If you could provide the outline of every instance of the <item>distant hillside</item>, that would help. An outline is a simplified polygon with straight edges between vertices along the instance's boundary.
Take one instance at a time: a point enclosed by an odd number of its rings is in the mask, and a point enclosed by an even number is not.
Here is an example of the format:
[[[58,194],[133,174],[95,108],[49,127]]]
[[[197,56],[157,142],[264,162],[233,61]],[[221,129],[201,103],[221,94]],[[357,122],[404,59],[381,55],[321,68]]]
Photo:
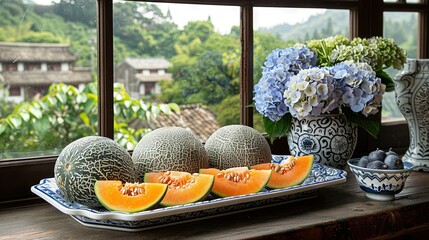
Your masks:
[[[349,35],[349,15],[348,11],[342,10],[327,10],[326,12],[312,16],[305,22],[291,25],[286,23],[267,28],[260,28],[259,31],[267,33],[271,33],[282,38],[284,40],[304,41],[306,40],[330,36],[338,34]],[[415,28],[417,24],[417,14],[405,14],[401,12],[389,12],[384,16],[385,20],[385,36],[394,38],[400,45],[406,41],[403,36],[411,35],[415,32]]]
[[[349,35],[348,34],[349,15],[348,11],[342,10],[328,10],[322,14],[318,14],[310,17],[306,22],[292,25],[286,23],[282,24],[269,28],[262,28],[258,31],[264,32],[271,33],[280,37],[285,40],[289,40],[302,41],[317,38],[331,36],[337,34]]]

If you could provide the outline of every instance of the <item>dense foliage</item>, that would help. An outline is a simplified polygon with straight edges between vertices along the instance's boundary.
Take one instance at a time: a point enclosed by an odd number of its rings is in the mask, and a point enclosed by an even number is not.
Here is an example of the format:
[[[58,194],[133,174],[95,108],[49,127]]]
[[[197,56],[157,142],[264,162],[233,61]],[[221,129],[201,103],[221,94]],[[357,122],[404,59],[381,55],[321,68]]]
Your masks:
[[[97,135],[98,125],[97,104],[98,100],[96,83],[91,83],[86,85],[84,89],[80,90],[70,85],[62,84],[52,84],[47,94],[39,100],[21,103],[6,117],[0,119],[0,150],[3,154],[2,158],[9,157],[15,157],[14,153],[21,153],[17,156],[23,156],[21,152],[30,151],[44,151],[51,150],[55,153],[63,148],[72,141],[85,136]],[[133,99],[126,93],[122,84],[115,84],[114,92],[115,132],[115,138],[122,146],[132,149],[138,142],[144,133],[150,130],[145,128],[134,128],[130,126],[135,119],[139,119],[148,121],[162,113],[170,114],[173,111],[179,111],[178,107],[175,103],[165,104],[155,104],[147,103],[141,100]]]

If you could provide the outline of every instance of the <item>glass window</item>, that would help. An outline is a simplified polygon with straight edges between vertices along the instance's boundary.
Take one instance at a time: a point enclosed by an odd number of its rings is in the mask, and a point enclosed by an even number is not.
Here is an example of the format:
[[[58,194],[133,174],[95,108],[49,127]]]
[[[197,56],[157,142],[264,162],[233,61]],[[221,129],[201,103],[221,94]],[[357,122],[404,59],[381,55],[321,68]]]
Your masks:
[[[21,89],[20,87],[12,86],[9,89],[9,96],[14,97],[20,97],[21,95]]]
[[[41,70],[42,68],[42,64],[40,63],[25,63],[24,66],[24,70],[27,71],[34,71]]]
[[[18,69],[18,64],[16,63],[2,63],[3,67],[3,71],[7,72],[8,71],[17,71]]]
[[[224,6],[154,3],[143,3],[123,1],[114,1],[114,34],[115,92],[115,118],[116,124],[115,139],[132,150],[143,134],[158,127],[175,125],[189,129],[203,142],[220,126],[239,123],[240,110],[239,95],[239,71],[241,51],[239,29],[240,11],[239,7]],[[126,105],[133,104],[134,109]]]
[[[46,5],[40,5],[27,1],[0,1],[0,66],[0,133],[0,160],[14,158],[54,155],[59,153],[70,142],[84,136],[98,134],[97,105],[97,91],[95,75],[96,63],[96,1],[75,1],[45,1]]]
[[[59,63],[50,63],[48,64],[47,65],[47,70],[50,71],[61,71],[61,64]]]
[[[418,13],[408,12],[385,12],[383,23],[384,24],[383,33],[384,37],[393,38],[400,47],[406,50],[408,58],[417,58],[418,34]],[[382,122],[397,121],[403,121],[404,118],[398,108],[395,98],[395,93],[393,92],[388,92],[383,96],[382,111]],[[386,71],[392,79],[399,71],[389,67]]]

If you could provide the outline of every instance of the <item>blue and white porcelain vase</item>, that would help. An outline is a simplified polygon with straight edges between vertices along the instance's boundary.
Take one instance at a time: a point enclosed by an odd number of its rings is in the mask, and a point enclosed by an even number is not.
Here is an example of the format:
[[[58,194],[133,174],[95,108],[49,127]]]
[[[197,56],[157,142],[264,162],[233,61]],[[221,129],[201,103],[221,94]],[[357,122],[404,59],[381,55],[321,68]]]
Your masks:
[[[395,95],[397,104],[402,114],[405,118],[408,124],[410,141],[408,150],[407,150],[402,159],[403,161],[410,162],[414,165],[414,170],[421,170],[429,173],[429,59],[407,59],[407,63],[405,66],[403,71],[395,76]]]
[[[315,158],[315,162],[336,168],[341,169],[345,168],[354,151],[357,140],[357,126],[353,123],[349,122],[343,114],[328,114],[315,117],[307,117],[301,120],[293,118],[292,120],[291,129],[287,136],[290,153],[295,156],[313,154]]]

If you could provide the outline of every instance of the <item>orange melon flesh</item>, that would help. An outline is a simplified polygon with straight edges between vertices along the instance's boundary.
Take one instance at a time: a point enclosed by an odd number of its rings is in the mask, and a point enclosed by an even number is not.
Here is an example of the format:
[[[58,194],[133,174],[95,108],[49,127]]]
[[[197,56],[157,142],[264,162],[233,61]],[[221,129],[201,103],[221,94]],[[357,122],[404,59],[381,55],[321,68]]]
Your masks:
[[[267,187],[273,189],[284,188],[294,186],[300,184],[307,178],[311,171],[314,159],[313,155],[307,155],[305,156],[300,156],[295,158],[289,162],[290,163],[277,164],[265,163],[252,166],[249,168],[261,170],[263,169],[267,170],[268,169],[272,171],[271,179],[268,182]],[[285,167],[285,169],[289,169],[282,173],[282,171],[276,171],[275,169],[278,164],[277,170],[278,169],[282,169],[280,168]],[[291,161],[295,161],[295,164],[290,164]]]
[[[133,196],[121,194],[121,189],[123,185],[121,181],[109,180],[97,180],[94,187],[96,195],[101,204],[109,210],[113,211],[117,211],[131,213],[142,211],[148,209],[153,206],[159,203],[165,195],[167,188],[167,184],[151,183],[142,183],[138,184],[145,192]]]
[[[144,177],[144,181],[150,183],[159,183],[163,182],[168,184],[167,192],[160,204],[164,206],[172,206],[185,204],[192,203],[203,200],[207,197],[210,192],[213,185],[214,180],[214,176],[206,174],[191,174],[187,172],[171,171],[167,172],[156,172],[146,173]]]
[[[218,169],[212,168],[204,169],[200,169],[200,173],[207,174],[211,174],[215,176],[214,184],[212,190],[212,192],[218,196],[223,197],[233,196],[256,193],[262,190],[268,182],[271,175],[271,170],[260,170],[250,169],[250,170],[246,167],[239,167],[237,168],[230,168],[222,171]],[[240,180],[236,181],[226,178],[228,174],[232,175],[234,174],[240,176]],[[248,174],[248,178],[244,179],[244,175]]]

